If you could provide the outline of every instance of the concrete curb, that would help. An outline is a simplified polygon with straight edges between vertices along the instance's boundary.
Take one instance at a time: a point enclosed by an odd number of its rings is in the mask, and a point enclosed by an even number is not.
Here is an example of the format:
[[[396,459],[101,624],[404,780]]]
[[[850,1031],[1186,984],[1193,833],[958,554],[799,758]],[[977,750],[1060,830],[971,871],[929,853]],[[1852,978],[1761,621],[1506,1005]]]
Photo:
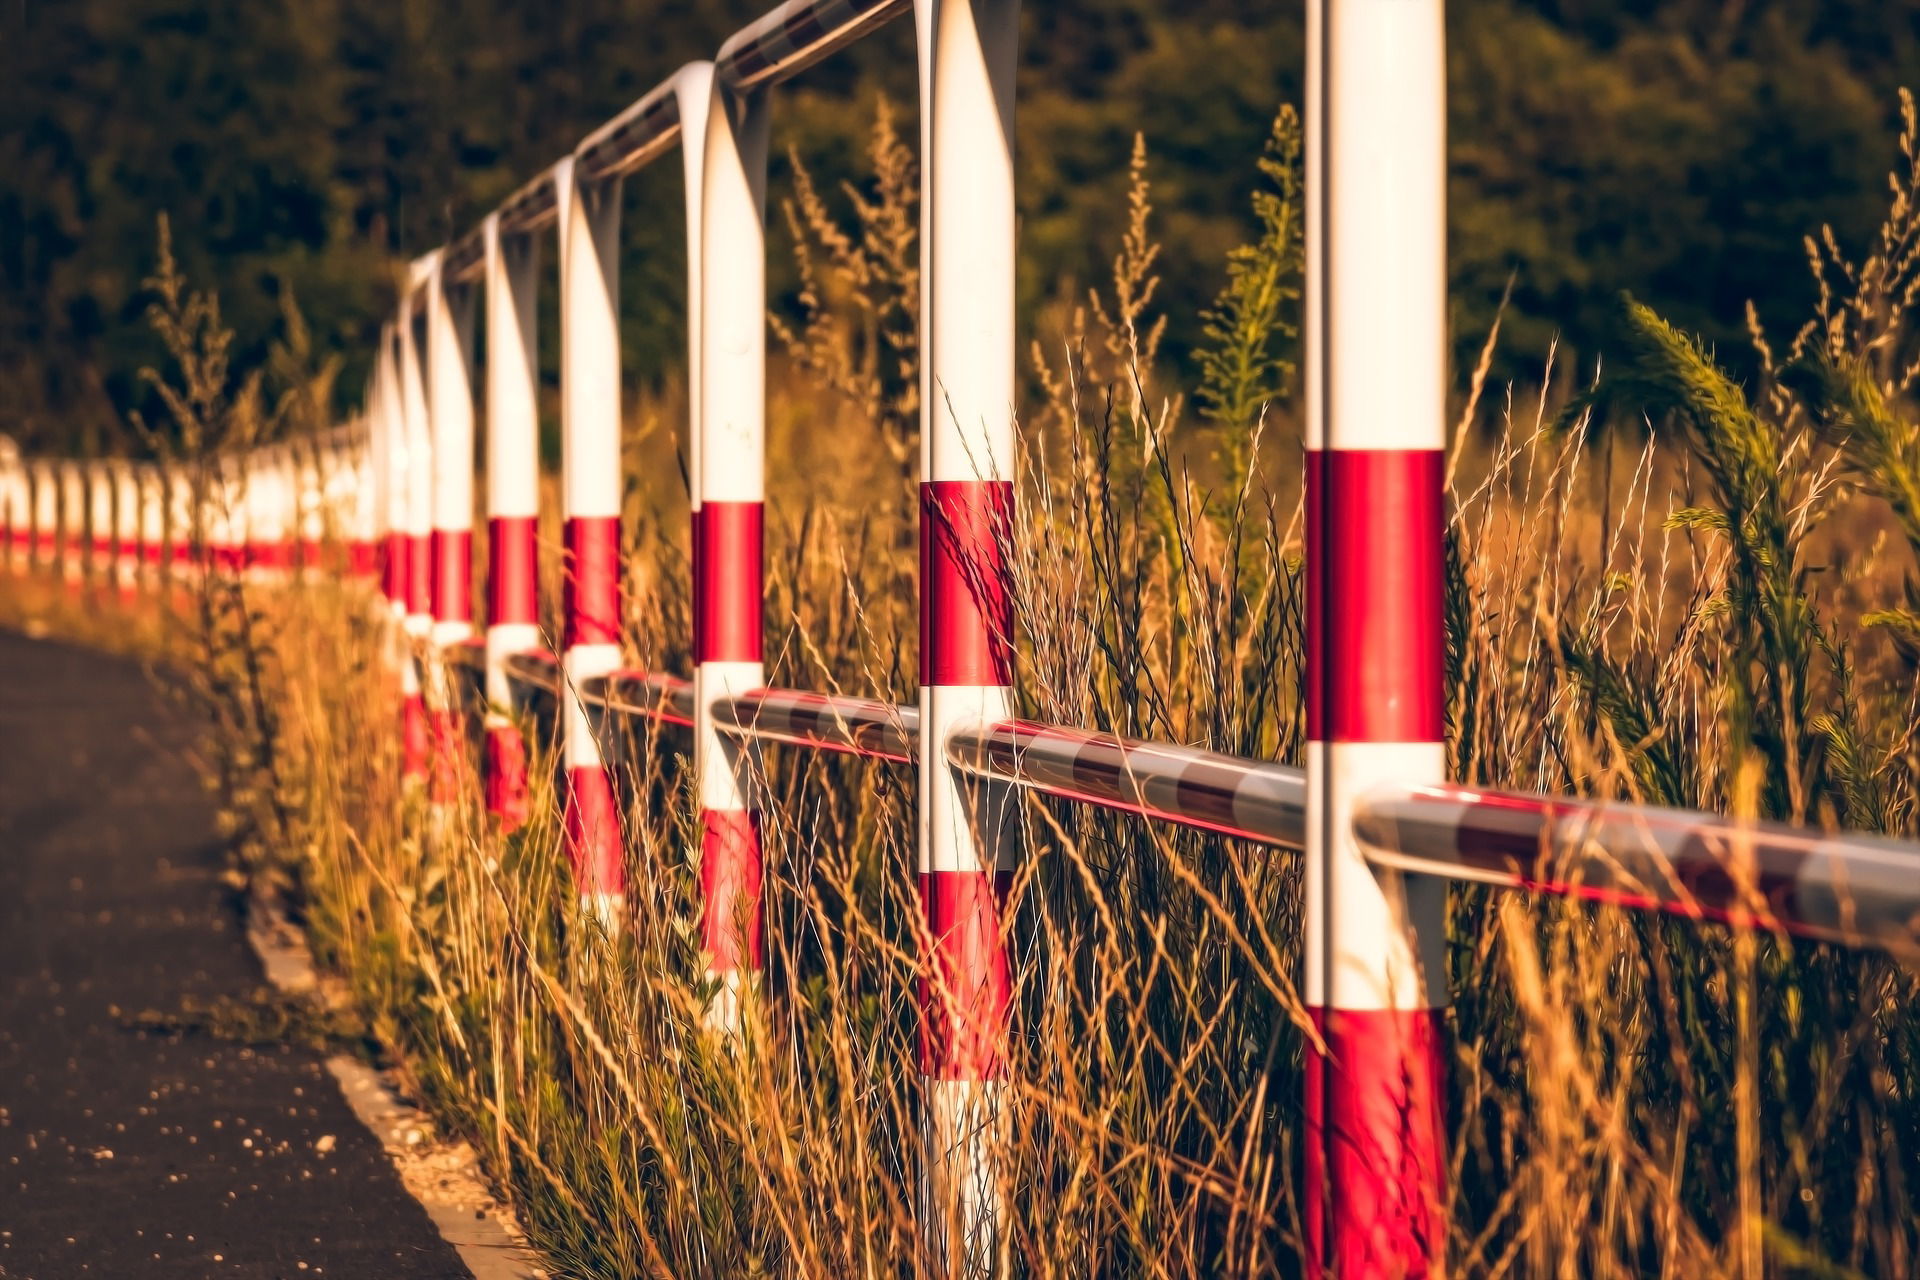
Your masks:
[[[379,1073],[351,1054],[333,1054],[326,1063],[349,1107],[392,1159],[403,1186],[426,1211],[444,1240],[455,1250],[475,1280],[546,1280],[547,1274],[495,1196],[477,1160],[464,1144],[438,1144],[427,1158],[433,1163],[429,1172],[419,1154],[423,1135],[435,1132],[431,1118],[399,1096]],[[276,910],[256,899],[249,901],[245,932],[269,983],[284,995],[308,995],[320,992],[321,984],[301,931]],[[474,1208],[476,1204],[495,1205],[491,1212]]]

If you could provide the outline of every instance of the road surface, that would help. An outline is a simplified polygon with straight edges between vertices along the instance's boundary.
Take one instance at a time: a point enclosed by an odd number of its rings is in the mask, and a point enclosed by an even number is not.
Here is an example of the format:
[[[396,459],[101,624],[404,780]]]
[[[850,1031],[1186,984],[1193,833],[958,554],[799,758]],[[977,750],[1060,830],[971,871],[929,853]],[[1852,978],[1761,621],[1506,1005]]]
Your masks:
[[[129,1029],[141,1010],[177,1011],[185,998],[245,997],[263,984],[258,965],[243,939],[237,902],[218,877],[223,857],[211,807],[188,758],[185,719],[131,663],[0,631],[0,1276],[48,1280],[83,1277],[440,1278],[470,1275],[344,1102],[318,1054],[280,1046],[254,1048],[196,1033],[172,1036]]]

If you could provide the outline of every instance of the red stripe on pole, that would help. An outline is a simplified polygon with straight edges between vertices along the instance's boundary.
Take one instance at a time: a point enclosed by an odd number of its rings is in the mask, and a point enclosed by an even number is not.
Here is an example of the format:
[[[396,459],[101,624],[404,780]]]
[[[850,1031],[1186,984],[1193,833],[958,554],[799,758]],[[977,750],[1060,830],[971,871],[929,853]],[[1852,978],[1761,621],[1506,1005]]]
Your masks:
[[[1307,719],[1309,740],[1335,742],[1417,742],[1441,740],[1444,730],[1443,664],[1444,624],[1444,456],[1440,450],[1314,450],[1306,455],[1307,536],[1327,539],[1323,552],[1307,552]]]
[[[1447,1218],[1443,1195],[1447,1172],[1441,1072],[1442,1030],[1439,1010],[1341,1010],[1311,1009],[1310,1014],[1328,1049],[1328,1058],[1308,1057],[1306,1088],[1306,1226],[1311,1257],[1322,1259],[1332,1277],[1423,1277],[1440,1274],[1439,1260],[1445,1257]]]
[[[429,716],[432,756],[431,798],[436,804],[451,805],[457,803],[463,792],[466,779],[465,758],[465,721],[463,715],[456,709],[434,708]]]
[[[694,515],[696,557],[694,587],[694,661],[762,661],[763,505],[758,502],[705,502]]]
[[[487,728],[484,745],[484,793],[487,812],[498,818],[504,831],[509,833],[517,830],[527,821],[529,780],[525,744],[518,729],[511,725],[494,725]]]
[[[489,520],[488,613],[489,624],[532,624],[538,622],[536,517],[494,517]]]
[[[1014,495],[1009,481],[934,481],[921,485],[921,684],[932,686],[990,686],[1011,684],[1013,669],[1012,616],[1004,553],[1011,534]]]
[[[369,578],[380,577],[385,561],[382,547],[373,540],[355,539],[350,542],[348,549],[348,564],[351,572],[355,577]]]
[[[759,814],[735,810],[706,810],[701,814],[702,834],[700,877],[703,904],[702,941],[714,972],[724,973],[743,968],[759,970],[764,962],[761,928],[762,865]]]
[[[430,558],[432,569],[432,600],[434,617],[441,621],[471,621],[472,534],[466,529],[433,529],[430,535]]]
[[[620,637],[620,525],[618,516],[592,517],[570,517],[565,524],[566,563],[563,574],[563,596],[564,648],[590,644],[616,644]]]
[[[563,822],[566,852],[581,894],[618,894],[624,891],[622,840],[618,806],[610,776],[603,766],[577,766],[567,769],[567,791]]]
[[[432,550],[429,536],[420,534],[410,534],[407,539],[408,570],[407,579],[407,612],[411,615],[430,615],[432,607]]]
[[[932,872],[919,875],[920,902],[932,938],[933,956],[918,980],[920,1068],[923,1075],[942,1080],[997,1079],[1003,1067],[1001,1046],[1007,1029],[1010,1000],[1010,974],[999,922],[1012,875],[1006,872]]]
[[[418,692],[403,696],[402,721],[402,768],[405,778],[418,778],[426,775],[429,753],[429,733],[426,710],[423,698]]]
[[[388,599],[404,606],[408,598],[408,574],[411,562],[409,557],[407,535],[401,532],[391,532],[386,536],[384,556],[384,592]]]

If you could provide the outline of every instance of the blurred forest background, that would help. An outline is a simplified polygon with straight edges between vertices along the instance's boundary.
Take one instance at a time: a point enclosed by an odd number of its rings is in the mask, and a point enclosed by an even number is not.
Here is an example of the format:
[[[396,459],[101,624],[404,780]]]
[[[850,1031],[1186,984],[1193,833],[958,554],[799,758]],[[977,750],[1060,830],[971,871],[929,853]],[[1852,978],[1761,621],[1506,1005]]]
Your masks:
[[[343,356],[342,397],[357,400],[367,352],[403,261],[454,233],[683,61],[707,55],[771,0],[439,0],[5,0],[0,19],[0,428],[32,447],[88,447],[113,434],[146,395],[138,371],[159,357],[143,314],[158,213],[168,213],[184,270],[221,294],[245,363],[265,352],[295,299],[320,349]],[[1502,375],[1534,380],[1556,335],[1578,370],[1602,355],[1615,292],[1627,287],[1679,325],[1708,335],[1734,370],[1745,360],[1744,303],[1783,326],[1799,323],[1811,298],[1801,237],[1825,224],[1856,246],[1883,212],[1897,86],[1920,79],[1920,0],[1456,0],[1450,5],[1453,324],[1462,363],[1470,362],[1511,278]],[[1165,356],[1178,363],[1200,335],[1200,313],[1224,282],[1227,251],[1254,236],[1255,164],[1278,103],[1300,98],[1302,7],[1220,0],[1027,0],[1019,129],[1025,315],[1101,276],[1125,225],[1126,162],[1136,129],[1147,135],[1170,327]],[[794,147],[826,189],[853,172],[879,95],[896,104],[904,137],[914,138],[912,24],[900,23],[783,90],[776,111],[774,201],[783,193],[786,148]],[[630,180],[624,308],[631,374],[654,380],[680,364],[684,285],[678,163],[667,163]],[[785,227],[771,215],[772,263],[787,263]]]

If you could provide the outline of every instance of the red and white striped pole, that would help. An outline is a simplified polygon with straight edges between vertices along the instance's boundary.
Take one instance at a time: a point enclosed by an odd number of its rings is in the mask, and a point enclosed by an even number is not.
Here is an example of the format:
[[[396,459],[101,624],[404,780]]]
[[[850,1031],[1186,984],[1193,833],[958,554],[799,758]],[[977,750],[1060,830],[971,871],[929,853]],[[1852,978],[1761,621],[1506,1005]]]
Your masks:
[[[510,832],[527,819],[528,784],[526,744],[510,715],[512,692],[505,665],[507,656],[539,648],[537,545],[540,479],[537,398],[537,290],[539,275],[539,240],[533,235],[502,236],[498,213],[488,217],[483,228],[486,302],[486,497],[489,540],[485,682],[487,703],[483,765],[486,809]]]
[[[140,534],[141,496],[139,478],[133,462],[117,458],[110,465],[113,490],[114,523],[113,528],[113,573],[119,594],[124,598],[131,598],[137,589],[140,564]]]
[[[112,465],[104,459],[94,458],[85,463],[88,508],[87,525],[89,538],[88,575],[99,585],[113,576],[115,555],[114,532],[114,477]]]
[[[710,63],[685,68],[677,81],[687,173],[690,314],[692,401],[694,764],[701,833],[702,944],[719,991],[708,1011],[709,1024],[737,1034],[742,1002],[763,964],[761,905],[763,886],[760,817],[753,797],[754,745],[720,733],[714,703],[763,687],[765,323],[764,199],[768,118],[765,94],[733,95],[715,81]]]
[[[433,511],[433,484],[431,422],[422,367],[420,323],[423,317],[420,293],[427,262],[416,262],[396,321],[399,421],[406,443],[404,543],[407,564],[403,643],[400,667],[403,714],[403,772],[407,778],[425,779],[429,755],[429,734],[420,664],[422,653],[431,638],[433,620],[431,538]]]
[[[43,571],[52,569],[57,564],[60,529],[60,472],[56,463],[40,458],[31,467],[32,493],[32,562],[35,567]]]
[[[1446,402],[1444,68],[1441,0],[1309,0],[1307,370],[1308,796],[1306,995],[1326,1052],[1307,1059],[1306,1221],[1313,1264],[1338,1277],[1421,1277],[1444,1274],[1448,1217],[1442,1080],[1446,883],[1369,866],[1352,831],[1355,800],[1376,783],[1443,779],[1443,655],[1444,415]],[[1393,375],[1380,374],[1381,352],[1392,352]]]
[[[326,575],[325,561],[328,532],[328,511],[324,486],[326,455],[332,446],[318,437],[296,440],[290,444],[293,491],[294,535],[296,539],[298,575],[303,582],[312,583],[322,580]]]
[[[597,183],[579,182],[571,158],[562,161],[555,171],[561,254],[562,488],[564,517],[562,751],[566,780],[562,810],[565,844],[583,906],[609,930],[618,929],[624,913],[624,860],[619,810],[611,777],[579,694],[582,681],[608,674],[619,667],[621,631],[621,400],[618,328],[618,228],[621,184],[618,177]]]
[[[1017,855],[1011,793],[1002,786],[964,782],[947,762],[947,741],[956,729],[1011,717],[1014,655],[1005,550],[1013,514],[1015,225],[1012,129],[1019,0],[918,0],[924,157],[922,240],[926,281],[922,347],[929,393],[922,400],[920,887],[932,948],[921,983],[921,1062],[927,1097],[924,1134],[927,1175],[922,1208],[931,1244],[950,1266],[970,1276],[1003,1269],[997,1218],[999,1191],[993,1164],[1011,981],[1001,919],[1006,884]]]
[[[140,575],[149,590],[157,592],[161,587],[165,574],[165,555],[167,535],[167,475],[160,462],[140,463],[138,474],[140,511],[139,518],[139,541]]]
[[[382,562],[381,495],[373,406],[369,403],[363,410],[348,441],[334,457],[334,466],[328,475],[329,508],[340,522],[341,535],[346,541],[346,568],[357,581],[380,583]]]
[[[382,541],[382,593],[396,630],[404,624],[409,596],[408,572],[412,561],[407,537],[408,513],[408,441],[400,405],[397,324],[384,325],[369,400],[369,414],[372,424],[375,494]]]
[[[474,631],[471,599],[474,447],[474,406],[471,374],[472,352],[473,289],[444,278],[441,253],[433,254],[421,294],[426,307],[427,365],[433,460],[430,539],[432,624],[428,650],[433,696],[430,707],[435,801],[448,804],[458,798],[466,742],[457,695],[447,675],[443,654],[445,647],[466,642]]]
[[[26,462],[10,439],[0,438],[0,451],[5,455],[0,461],[0,485],[4,485],[4,492],[0,492],[0,504],[5,507],[0,513],[0,538],[4,539],[4,560],[7,568],[17,572],[25,569],[28,563],[29,540],[32,521],[31,491]]]
[[[166,467],[166,497],[167,574],[171,579],[185,580],[191,575],[195,541],[193,475],[188,466],[176,462]]]
[[[60,465],[60,505],[59,541],[57,552],[63,578],[71,589],[77,589],[84,577],[88,548],[87,544],[88,488],[86,466],[78,460],[65,460]]]

